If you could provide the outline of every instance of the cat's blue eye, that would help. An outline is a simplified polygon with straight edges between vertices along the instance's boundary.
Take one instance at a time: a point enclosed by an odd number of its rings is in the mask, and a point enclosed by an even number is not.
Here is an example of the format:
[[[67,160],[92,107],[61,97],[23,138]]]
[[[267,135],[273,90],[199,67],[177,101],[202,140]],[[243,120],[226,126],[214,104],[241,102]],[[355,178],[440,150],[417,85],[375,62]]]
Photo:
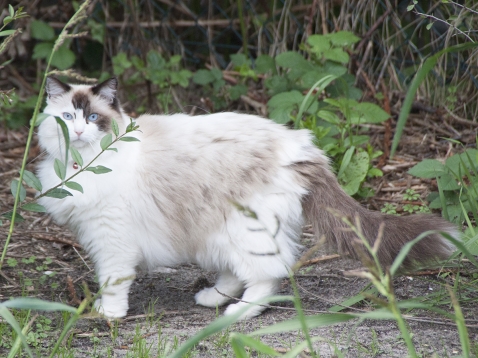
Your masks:
[[[92,115],[91,113],[88,117],[88,121],[96,121],[98,118],[98,114],[94,113]]]
[[[73,118],[73,117],[70,113],[66,112],[65,112],[62,114],[64,119],[67,120],[72,120]]]

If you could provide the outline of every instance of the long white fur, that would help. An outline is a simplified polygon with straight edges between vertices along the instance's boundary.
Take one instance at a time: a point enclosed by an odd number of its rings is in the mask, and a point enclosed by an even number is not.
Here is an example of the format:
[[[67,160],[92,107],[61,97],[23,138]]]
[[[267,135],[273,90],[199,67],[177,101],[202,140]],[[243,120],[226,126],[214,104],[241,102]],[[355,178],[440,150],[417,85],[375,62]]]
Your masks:
[[[141,131],[132,133],[140,142],[119,142],[114,145],[119,152],[107,151],[93,164],[111,168],[112,172],[99,175],[85,171],[73,179],[83,187],[84,193],[70,190],[74,196],[60,200],[46,197],[39,199],[58,223],[69,225],[95,263],[100,285],[104,286],[101,299],[96,302],[96,308],[109,317],[124,317],[128,309],[128,292],[138,266],[151,268],[193,262],[206,269],[220,271],[220,277],[215,287],[224,294],[236,296],[244,289],[243,301],[254,302],[275,293],[280,279],[287,276],[296,258],[302,218],[301,198],[307,193],[297,180],[291,165],[316,158],[327,159],[313,143],[308,131],[291,131],[268,120],[254,116],[232,113],[221,113],[195,117],[179,114],[168,116],[144,115],[136,119]],[[53,170],[54,159],[64,157],[60,132],[54,117],[49,117],[39,126],[39,143],[50,155],[39,165],[38,174],[45,190],[61,182]],[[70,139],[87,164],[100,150],[99,142],[105,134],[92,123],[84,124],[74,123],[85,119],[80,118],[66,122],[70,132]],[[44,112],[55,116],[74,111],[69,93],[50,99]],[[196,295],[196,303],[207,306],[226,303],[227,299],[212,288],[206,288]],[[91,108],[107,108],[109,104],[106,98],[95,96]],[[123,131],[129,120],[128,116],[111,113]],[[260,306],[251,306],[242,318],[255,316],[264,309]],[[241,302],[229,305],[225,313],[230,314],[248,304]],[[246,172],[248,164],[257,177],[241,178],[240,174]],[[67,178],[76,172],[71,159],[67,166]],[[237,208],[241,206],[249,209],[259,217],[255,219]],[[86,90],[88,86],[72,85],[72,92]],[[83,131],[80,137],[74,131],[79,125]],[[264,155],[262,159],[251,157]]]

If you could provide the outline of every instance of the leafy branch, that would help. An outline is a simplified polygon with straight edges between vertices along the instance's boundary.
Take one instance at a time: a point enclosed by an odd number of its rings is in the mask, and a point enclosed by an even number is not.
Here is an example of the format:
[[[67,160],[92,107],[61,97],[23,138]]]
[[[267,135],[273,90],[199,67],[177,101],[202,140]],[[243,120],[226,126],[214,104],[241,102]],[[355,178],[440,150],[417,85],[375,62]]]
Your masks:
[[[39,114],[44,95],[47,75],[54,55],[56,50],[64,41],[69,36],[68,31],[69,28],[84,18],[84,13],[87,7],[91,2],[91,0],[86,0],[78,9],[62,30],[56,41],[53,49],[48,60],[39,93],[37,102],[34,110],[28,135],[18,181],[17,189],[21,189],[15,191],[15,198],[8,234],[0,260],[0,269],[1,269],[6,255],[7,249],[13,233],[16,215],[20,200],[20,194],[24,192],[21,184],[24,176],[26,164],[28,159],[28,155],[32,140],[36,121]],[[15,186],[12,182],[12,188]]]

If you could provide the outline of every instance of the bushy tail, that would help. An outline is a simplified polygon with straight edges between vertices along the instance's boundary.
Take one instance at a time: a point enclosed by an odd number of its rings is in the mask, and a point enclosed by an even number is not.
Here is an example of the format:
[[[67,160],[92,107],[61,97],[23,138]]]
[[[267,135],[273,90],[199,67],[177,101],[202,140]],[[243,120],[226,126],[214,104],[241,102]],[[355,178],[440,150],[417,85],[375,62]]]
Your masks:
[[[355,217],[359,219],[363,235],[372,246],[379,234],[380,226],[384,226],[382,239],[378,251],[378,257],[382,266],[390,266],[401,249],[403,245],[429,230],[443,231],[457,237],[457,230],[452,224],[441,218],[430,214],[424,214],[401,217],[368,210],[343,191],[336,178],[329,168],[327,163],[308,163],[297,163],[294,168],[308,183],[309,194],[303,199],[303,207],[306,218],[313,226],[315,233],[318,237],[325,236],[327,244],[331,245],[337,249],[339,253],[348,254],[358,259],[361,251],[366,253],[366,248],[359,244],[360,240],[347,223],[342,220],[343,216],[355,225]],[[403,264],[406,267],[432,260],[445,259],[452,253],[453,249],[447,240],[438,233],[426,237],[414,245]]]

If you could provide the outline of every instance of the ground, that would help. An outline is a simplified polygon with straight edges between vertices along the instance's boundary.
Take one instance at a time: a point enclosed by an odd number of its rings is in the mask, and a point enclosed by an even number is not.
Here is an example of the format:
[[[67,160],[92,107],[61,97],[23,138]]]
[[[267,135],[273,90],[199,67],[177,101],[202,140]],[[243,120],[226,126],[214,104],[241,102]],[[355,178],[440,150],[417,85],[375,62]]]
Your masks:
[[[169,351],[211,323],[225,308],[217,310],[195,305],[194,294],[203,287],[213,285],[216,273],[203,271],[192,264],[173,268],[162,268],[155,272],[140,272],[130,292],[130,308],[127,318],[112,324],[101,318],[85,317],[78,322],[71,337],[65,344],[65,351],[73,352],[74,357],[97,357],[155,356]],[[85,286],[94,293],[98,289],[91,263],[87,255],[66,228],[56,226],[47,215],[20,212],[26,219],[16,227],[6,255],[7,259],[0,273],[0,301],[13,297],[30,296],[77,305],[86,294]],[[398,155],[382,164],[385,176],[370,183],[375,191],[374,197],[363,200],[363,204],[374,210],[380,210],[386,202],[398,204],[398,212],[402,212],[404,190],[411,187],[425,199],[428,192],[435,189],[436,183],[413,178],[405,173],[409,168],[424,158],[445,158],[457,150],[439,137],[457,135],[448,125],[437,125],[435,117],[416,114],[416,120],[409,121]],[[312,330],[312,337],[322,337],[315,343],[322,357],[404,357],[408,353],[395,322],[386,320],[370,320],[360,323],[356,321]],[[349,271],[361,268],[362,264],[346,257],[331,257],[302,267],[295,276],[306,314],[324,312],[352,297],[368,286],[368,281],[347,275]],[[459,282],[456,269],[442,271],[429,268],[395,278],[393,285],[398,299],[418,298],[452,312],[445,284],[456,288],[459,283],[460,301],[475,352],[478,348],[478,294],[467,290],[467,283],[477,274],[471,269],[461,270]],[[454,323],[435,313],[416,311],[404,312],[418,352],[423,356],[451,357],[461,354],[460,340]],[[234,356],[227,341],[229,332],[251,332],[259,328],[294,317],[296,313],[291,302],[275,304],[258,318],[235,324],[226,332],[217,333],[196,346],[190,355],[196,357],[225,357]],[[7,131],[0,128],[0,211],[5,212],[13,206],[13,199],[10,193],[10,182],[18,175],[27,131]],[[40,357],[46,354],[58,336],[58,326],[62,325],[62,318],[59,314],[41,313],[33,322],[29,341]],[[282,353],[304,339],[301,333],[294,331],[260,337],[263,341]],[[464,127],[454,124],[465,145],[473,145],[476,125]],[[373,310],[371,302],[365,300],[343,311],[348,312]],[[8,332],[0,330],[0,356],[6,356],[8,349]],[[383,144],[383,128],[373,128],[372,144],[380,148]],[[39,150],[35,144],[29,156],[28,170],[34,171]],[[0,229],[0,247],[4,247],[9,221],[5,219]],[[289,295],[293,294],[290,280],[283,279],[280,294]],[[305,248],[313,246],[314,242],[306,226],[302,240]],[[330,253],[321,251],[313,256],[321,257]],[[27,195],[32,198],[35,192],[29,189]],[[301,356],[308,357],[308,352],[304,351]]]

